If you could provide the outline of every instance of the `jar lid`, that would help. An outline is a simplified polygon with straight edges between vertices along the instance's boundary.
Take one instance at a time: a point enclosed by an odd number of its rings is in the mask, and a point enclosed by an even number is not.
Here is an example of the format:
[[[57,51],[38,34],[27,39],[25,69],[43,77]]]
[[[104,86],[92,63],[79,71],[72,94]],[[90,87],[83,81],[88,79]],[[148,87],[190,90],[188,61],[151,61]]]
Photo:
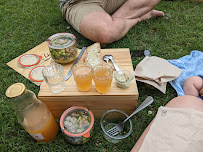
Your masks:
[[[42,57],[42,56],[35,54],[25,54],[21,56],[20,57],[18,60],[18,64],[23,67],[30,67],[38,64],[40,61]]]
[[[42,71],[44,67],[45,66],[38,66],[34,68],[29,72],[29,76],[30,80],[31,80],[35,82],[42,82],[44,79],[42,72]]]
[[[76,38],[73,34],[67,33],[59,33],[55,34],[48,38],[47,42],[46,40],[48,46],[53,49],[63,49],[68,47],[72,45],[76,42]]]
[[[9,87],[8,88],[6,91],[6,96],[10,98],[13,98],[21,95],[25,92],[26,88],[24,84],[22,83],[16,83],[14,84]]]

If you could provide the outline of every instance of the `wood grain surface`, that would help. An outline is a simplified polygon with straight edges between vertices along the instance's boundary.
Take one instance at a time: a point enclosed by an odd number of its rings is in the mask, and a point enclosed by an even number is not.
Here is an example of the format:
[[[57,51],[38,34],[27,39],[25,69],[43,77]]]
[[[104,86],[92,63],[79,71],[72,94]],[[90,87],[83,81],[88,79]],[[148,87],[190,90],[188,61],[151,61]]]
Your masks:
[[[125,89],[118,88],[115,83],[115,81],[113,78],[111,88],[109,92],[105,94],[101,94],[96,91],[95,86],[93,81],[92,88],[87,92],[80,92],[77,88],[72,75],[65,83],[65,89],[63,92],[55,94],[50,91],[48,86],[45,81],[42,84],[40,90],[38,94],[38,98],[42,101],[47,104],[48,108],[49,108],[56,119],[60,118],[61,114],[68,108],[72,106],[82,106],[86,107],[91,110],[96,118],[100,118],[105,111],[112,109],[118,109],[123,111],[128,114],[132,113],[135,109],[137,104],[138,96],[138,92],[137,85],[135,79],[133,80],[131,85],[129,88]],[[20,56],[14,59],[7,63],[7,65],[22,75],[29,80],[28,74],[29,75],[30,70],[37,66],[45,66],[50,64],[50,62],[55,62],[51,58],[48,46],[45,41],[43,43],[24,53],[25,54],[34,54],[41,55],[42,58],[39,64],[30,68],[23,68],[18,66],[17,62]],[[134,73],[133,67],[131,59],[130,52],[128,48],[121,48],[119,49],[102,49],[101,52],[102,56],[106,54],[110,54],[113,55],[113,59],[120,69],[126,69]],[[66,76],[71,67],[74,61],[70,63],[63,65],[64,69],[65,76]],[[42,83],[34,83],[39,86]],[[78,49],[78,56],[80,52],[80,49]],[[83,56],[80,61],[81,63],[83,60]],[[113,65],[109,60],[109,64]]]
[[[138,96],[138,92],[136,83],[135,78],[129,88],[125,89],[118,88],[115,83],[115,80],[113,79],[110,91],[105,94],[98,93],[93,82],[92,87],[89,92],[82,92],[78,91],[76,84],[72,75],[65,83],[65,90],[61,92],[56,94],[51,92],[46,82],[42,83],[38,96],[39,99],[48,105],[48,106],[55,118],[60,118],[61,114],[68,108],[72,106],[84,106],[92,111],[96,118],[100,118],[105,111],[111,109],[118,109],[123,111],[129,114],[135,110],[137,104]],[[121,49],[102,49],[101,53],[102,55],[109,54],[113,55],[113,59],[120,69],[126,69],[132,72],[134,72],[132,63],[129,48],[123,48]],[[67,65],[63,65],[64,69],[65,77],[73,64],[73,62]],[[109,64],[113,64],[110,61]],[[78,50],[79,55],[80,50]]]
[[[29,73],[34,67],[39,66],[44,66],[49,65],[52,60],[50,54],[49,49],[46,43],[47,42],[44,42],[30,50],[19,56],[7,63],[7,65],[16,71],[20,74],[24,76],[24,77],[28,79],[35,84],[39,86],[42,83],[36,83],[30,80],[29,77]],[[34,66],[28,68],[20,67],[17,63],[19,58],[23,55],[25,54],[36,54],[42,56],[40,63]]]

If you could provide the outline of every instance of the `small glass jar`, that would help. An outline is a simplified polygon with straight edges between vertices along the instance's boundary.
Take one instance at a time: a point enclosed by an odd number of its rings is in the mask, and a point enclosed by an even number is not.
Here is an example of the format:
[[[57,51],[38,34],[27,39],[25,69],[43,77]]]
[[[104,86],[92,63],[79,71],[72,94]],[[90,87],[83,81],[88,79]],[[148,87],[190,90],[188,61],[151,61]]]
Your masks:
[[[64,136],[67,141],[72,144],[76,145],[80,145],[85,143],[89,141],[93,134],[94,120],[94,116],[92,112],[85,107],[82,107],[74,106],[69,108],[65,111],[64,111],[60,118],[60,126]]]
[[[120,88],[124,88],[122,89],[127,88],[131,85],[131,84],[134,77],[133,73],[127,70],[121,70],[122,74],[120,74],[116,71],[114,74],[114,77],[116,81],[114,82],[116,82],[116,86]]]
[[[77,56],[77,49],[76,38],[73,34],[67,33],[57,33],[48,38],[48,40],[46,41],[50,51],[51,56],[54,61],[58,63],[64,64],[72,62]]]
[[[45,104],[39,100],[33,92],[27,89],[26,88],[24,84],[20,83],[15,83],[8,88],[6,92],[6,96],[12,99],[10,103],[11,108],[16,112],[17,117],[18,121],[31,136],[37,141],[42,142],[40,141],[47,142],[48,142],[55,138],[56,135],[58,131],[58,126],[54,118],[49,110]]]

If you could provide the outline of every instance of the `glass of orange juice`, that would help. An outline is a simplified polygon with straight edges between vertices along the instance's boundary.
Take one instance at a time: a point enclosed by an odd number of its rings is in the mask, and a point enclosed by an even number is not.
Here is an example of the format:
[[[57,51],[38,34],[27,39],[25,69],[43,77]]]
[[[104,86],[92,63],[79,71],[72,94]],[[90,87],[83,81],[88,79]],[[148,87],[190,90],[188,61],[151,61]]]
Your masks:
[[[110,90],[113,74],[113,69],[110,65],[106,64],[100,64],[96,66],[95,66],[93,70],[93,79],[95,83],[96,89],[99,93],[106,93]]]
[[[73,73],[74,79],[76,83],[78,90],[83,91],[87,91],[91,89],[92,84],[92,80],[93,74],[91,65],[87,63],[79,63],[73,66]]]

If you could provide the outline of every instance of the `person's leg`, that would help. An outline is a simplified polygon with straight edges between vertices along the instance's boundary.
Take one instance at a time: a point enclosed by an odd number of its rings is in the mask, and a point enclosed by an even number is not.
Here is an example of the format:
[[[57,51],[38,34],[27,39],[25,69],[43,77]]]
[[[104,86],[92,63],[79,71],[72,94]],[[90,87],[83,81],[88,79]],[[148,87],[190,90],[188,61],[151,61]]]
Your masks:
[[[185,95],[187,96],[180,96],[173,99],[164,107],[177,108],[189,108],[197,110],[203,112],[203,101],[200,99],[196,97],[192,96],[191,96]],[[154,120],[152,120],[152,121],[148,126],[140,137],[136,144],[134,146],[132,150],[130,151],[133,152],[138,152],[140,148],[141,147],[144,140]]]
[[[188,78],[187,78],[185,82],[184,83],[183,90],[186,96],[187,95],[192,95],[198,97],[199,97],[200,94],[203,95],[202,92],[203,94],[203,81],[201,77],[197,76],[192,76]]]
[[[108,13],[102,12],[92,12],[85,15],[80,23],[80,31],[82,35],[89,39],[93,41],[102,43],[103,44],[107,44],[118,40],[124,37],[127,32],[136,24],[140,21],[152,18],[153,17],[162,16],[165,14],[164,13],[160,11],[152,10],[153,7],[158,4],[160,0],[127,0],[111,17]]]
[[[160,1],[161,0],[128,0],[111,16],[114,18],[119,18],[130,19],[134,19],[139,18],[146,14],[150,11],[152,10],[152,8],[156,6]]]

